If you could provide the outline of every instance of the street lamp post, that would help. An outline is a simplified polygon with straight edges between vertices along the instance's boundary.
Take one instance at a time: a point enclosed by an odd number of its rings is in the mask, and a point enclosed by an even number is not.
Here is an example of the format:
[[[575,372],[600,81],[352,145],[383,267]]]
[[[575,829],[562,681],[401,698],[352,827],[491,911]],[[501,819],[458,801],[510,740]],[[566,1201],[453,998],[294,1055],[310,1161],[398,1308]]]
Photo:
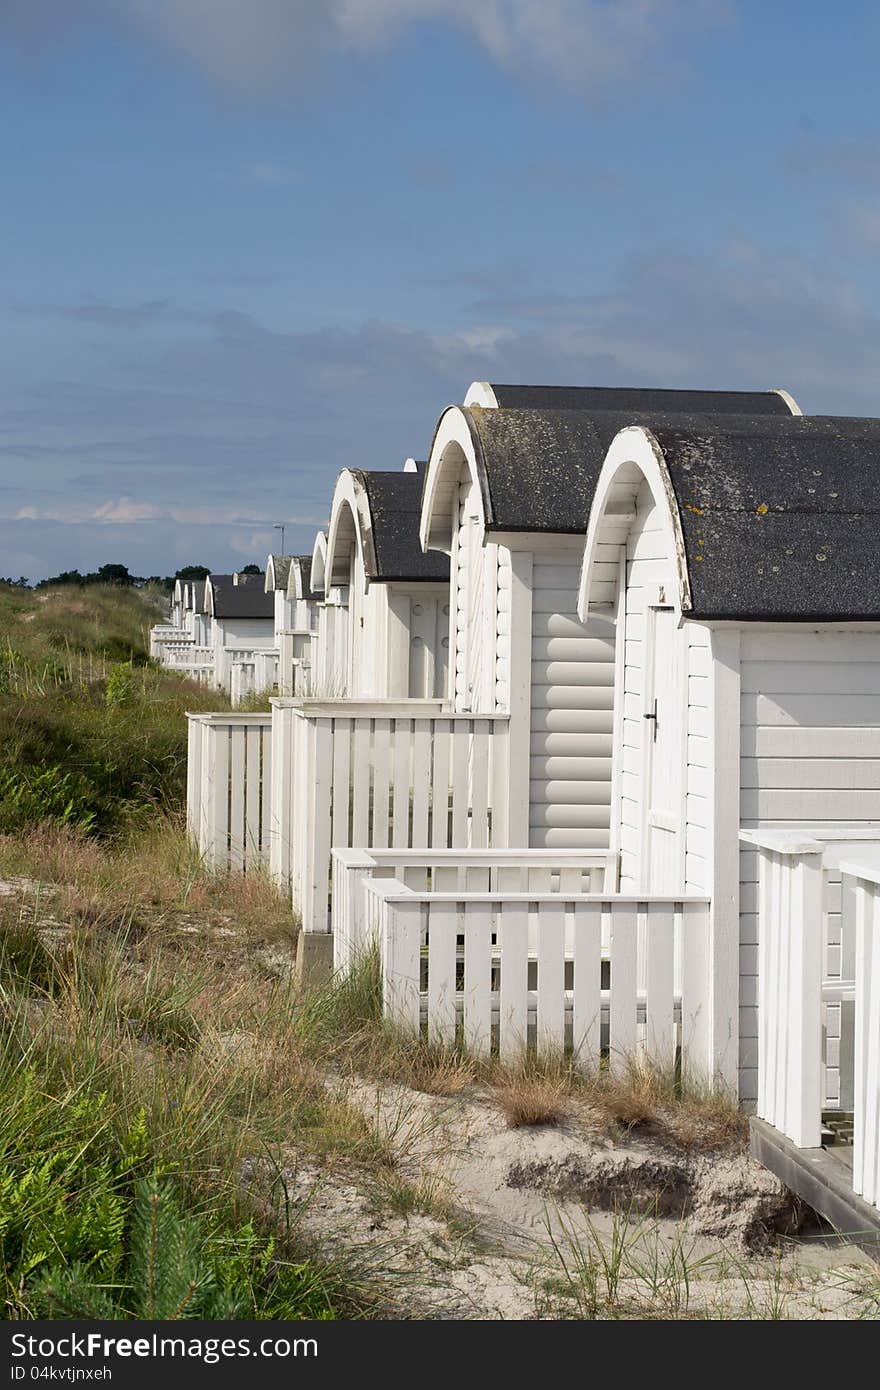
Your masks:
[[[273,529],[278,529],[281,533],[281,555],[283,556],[285,552],[284,549],[285,524],[279,523],[274,525]]]

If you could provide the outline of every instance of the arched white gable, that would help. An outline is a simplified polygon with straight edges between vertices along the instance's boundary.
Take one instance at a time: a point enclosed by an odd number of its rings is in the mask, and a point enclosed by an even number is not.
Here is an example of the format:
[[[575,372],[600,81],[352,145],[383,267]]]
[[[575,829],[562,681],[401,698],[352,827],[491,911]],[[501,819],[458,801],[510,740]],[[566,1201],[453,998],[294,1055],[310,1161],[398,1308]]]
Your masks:
[[[314,593],[323,593],[326,588],[326,577],[327,534],[323,531],[319,531],[316,536],[313,548],[311,570],[311,587]]]
[[[618,555],[635,523],[639,498],[649,491],[669,541],[670,575],[674,591],[664,595],[664,602],[675,608],[679,618],[691,609],[691,598],[684,544],[677,504],[662,454],[651,432],[640,426],[631,426],[621,431],[610,444],[597,484],[591,507],[579,589],[578,612],[584,622],[596,606],[615,600],[619,571]]]
[[[491,384],[487,382],[477,381],[471,383],[465,395],[463,403],[465,407],[474,406],[489,409],[498,409],[498,402]]]
[[[351,548],[355,546],[362,582],[365,586],[368,574],[375,569],[372,553],[372,529],[368,498],[363,484],[351,470],[344,470],[339,476],[334,492],[327,538],[325,565],[325,587],[350,584]]]
[[[423,550],[437,550],[451,555],[457,523],[458,493],[465,469],[473,484],[473,505],[478,513],[484,530],[488,515],[488,488],[483,467],[479,460],[470,422],[463,408],[454,406],[448,408],[441,417],[436,430],[429,457],[424,487],[420,527],[420,539]]]

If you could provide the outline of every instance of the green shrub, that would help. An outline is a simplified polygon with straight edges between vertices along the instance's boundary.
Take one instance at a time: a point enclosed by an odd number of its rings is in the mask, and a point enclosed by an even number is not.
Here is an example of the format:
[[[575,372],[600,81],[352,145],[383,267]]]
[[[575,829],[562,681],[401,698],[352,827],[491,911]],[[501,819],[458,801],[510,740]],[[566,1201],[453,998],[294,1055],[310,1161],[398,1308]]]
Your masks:
[[[111,670],[107,678],[105,689],[105,701],[108,706],[121,706],[130,704],[134,695],[134,674],[132,666],[128,665],[115,665]]]

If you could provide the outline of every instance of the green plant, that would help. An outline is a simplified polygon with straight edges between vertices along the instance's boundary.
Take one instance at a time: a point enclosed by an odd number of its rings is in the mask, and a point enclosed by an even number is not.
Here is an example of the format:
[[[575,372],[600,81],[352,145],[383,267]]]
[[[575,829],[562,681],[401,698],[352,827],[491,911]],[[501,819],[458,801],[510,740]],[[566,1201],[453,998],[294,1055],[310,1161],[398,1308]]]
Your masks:
[[[120,706],[129,704],[135,693],[134,671],[131,664],[120,664],[112,667],[106,681],[105,690],[105,701],[108,706]]]

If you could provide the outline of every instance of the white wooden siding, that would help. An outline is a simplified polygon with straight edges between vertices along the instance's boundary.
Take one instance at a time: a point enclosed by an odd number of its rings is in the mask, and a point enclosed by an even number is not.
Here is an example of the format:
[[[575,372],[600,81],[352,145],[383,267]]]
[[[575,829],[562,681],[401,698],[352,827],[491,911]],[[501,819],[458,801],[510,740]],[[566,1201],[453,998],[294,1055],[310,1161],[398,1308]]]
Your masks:
[[[532,572],[531,695],[529,794],[529,844],[534,847],[604,848],[608,843],[609,831],[615,661],[613,608],[609,602],[607,613],[597,612],[584,625],[576,614],[581,553],[558,543],[551,548],[535,551]],[[499,689],[505,688],[504,656],[510,644],[499,624]],[[503,560],[499,565],[499,577],[504,575]]]
[[[880,634],[873,632],[766,631],[743,632],[741,679],[741,799],[743,826],[880,821]],[[740,855],[741,916],[740,921],[740,1073],[743,1100],[757,1097],[757,851],[743,846]],[[827,884],[825,979],[841,978],[840,883],[835,877]],[[823,1100],[830,1107],[839,1103],[839,1072],[834,1063],[841,1034],[841,1004],[826,1003],[824,1021],[828,1059]]]

